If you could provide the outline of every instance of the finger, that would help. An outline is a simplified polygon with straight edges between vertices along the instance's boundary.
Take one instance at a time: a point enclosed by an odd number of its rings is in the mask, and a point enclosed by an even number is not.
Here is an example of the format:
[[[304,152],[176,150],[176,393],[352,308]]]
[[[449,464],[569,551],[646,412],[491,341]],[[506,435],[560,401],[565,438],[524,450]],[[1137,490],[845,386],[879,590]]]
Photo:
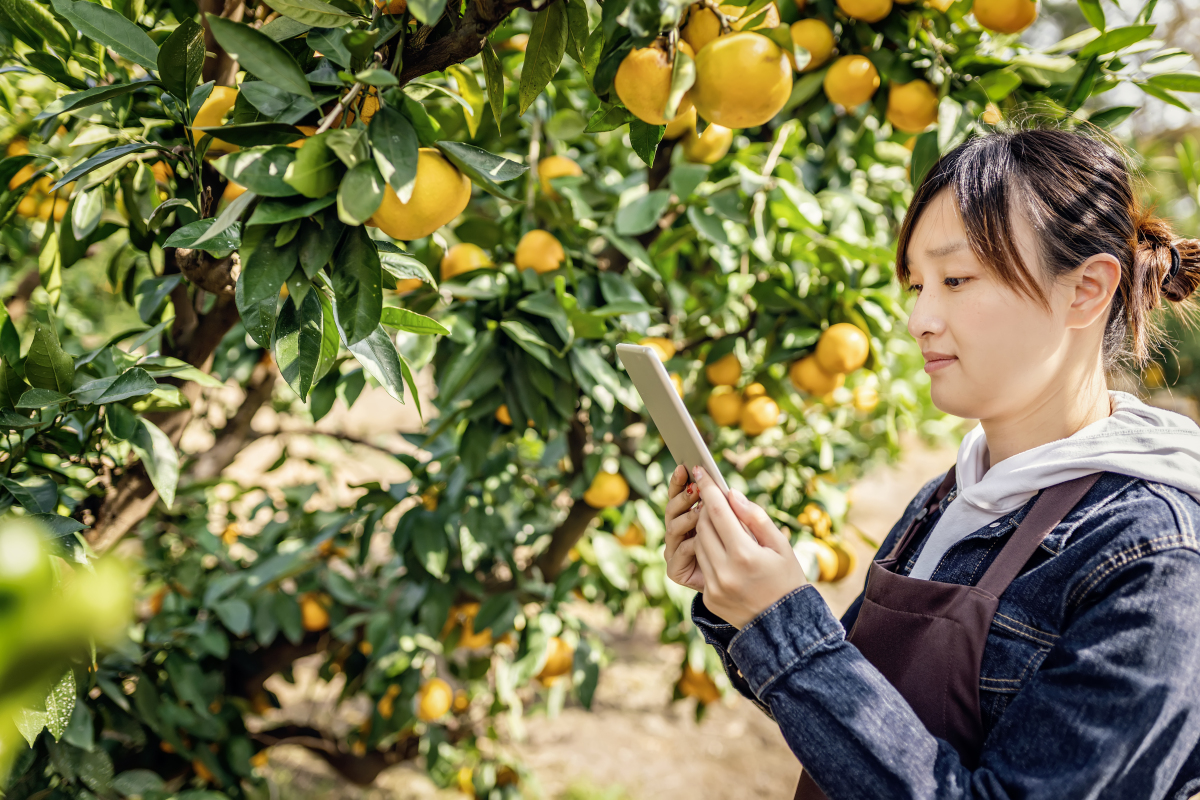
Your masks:
[[[683,579],[689,587],[704,592],[704,583],[703,572],[699,568],[699,563],[696,559],[696,539],[694,537],[684,541],[677,550],[675,563],[677,571],[675,577]]]
[[[675,544],[672,546],[678,546],[679,542],[687,537],[687,534],[695,529],[696,522],[699,517],[700,509],[693,508],[671,519],[667,524],[667,538]]]
[[[786,537],[762,507],[746,498],[740,491],[731,490],[729,500],[732,510],[761,545],[777,552],[791,551],[791,544]]]
[[[715,530],[726,549],[744,547],[748,544],[741,522],[731,509],[725,494],[703,467],[697,466],[694,475],[696,483]]]
[[[702,508],[696,524],[696,538],[702,540],[698,545],[705,548],[710,560],[715,564],[719,565],[724,563],[727,555],[726,544],[720,536],[707,507],[706,503]]]
[[[696,561],[703,575],[706,586],[711,586],[713,582],[715,573],[715,567],[709,553],[709,542],[708,537],[702,538],[698,531],[697,536],[689,540],[693,545]]]
[[[672,473],[668,485],[668,497],[673,499],[685,486],[688,482],[688,472],[685,465],[679,464]]]
[[[688,482],[684,488],[668,501],[666,508],[666,515],[668,519],[683,513],[696,503],[699,498],[699,494],[694,484]]]

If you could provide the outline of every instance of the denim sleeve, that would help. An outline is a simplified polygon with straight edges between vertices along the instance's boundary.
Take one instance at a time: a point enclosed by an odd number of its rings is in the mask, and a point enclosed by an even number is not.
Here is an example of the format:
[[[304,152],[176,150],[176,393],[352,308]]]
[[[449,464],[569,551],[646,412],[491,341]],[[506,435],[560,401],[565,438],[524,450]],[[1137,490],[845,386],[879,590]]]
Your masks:
[[[770,707],[790,748],[831,800],[871,797],[908,798],[924,797],[1053,800],[1070,797],[1162,799],[1200,737],[1200,625],[1200,553],[1181,548],[1157,552],[1124,564],[1090,592],[1032,679],[1016,694],[985,743],[978,769],[966,769],[952,745],[931,735],[904,699],[843,635],[843,628],[811,584],[795,589],[729,639],[728,652],[756,696]]]

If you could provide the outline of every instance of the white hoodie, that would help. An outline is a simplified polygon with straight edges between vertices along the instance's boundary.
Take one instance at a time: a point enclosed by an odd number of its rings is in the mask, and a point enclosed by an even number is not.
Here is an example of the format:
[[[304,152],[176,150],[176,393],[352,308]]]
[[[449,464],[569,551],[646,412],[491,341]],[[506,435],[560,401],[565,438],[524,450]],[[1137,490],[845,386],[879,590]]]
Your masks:
[[[1066,438],[1044,444],[1005,459],[985,471],[986,439],[982,424],[967,432],[959,448],[956,469],[957,495],[937,521],[921,551],[909,578],[928,579],[946,551],[955,543],[989,523],[1021,507],[1041,489],[1085,475],[1103,471],[1119,473],[1173,486],[1187,493],[1200,502],[1200,426],[1187,416],[1148,405],[1131,393],[1109,390],[1113,413]]]

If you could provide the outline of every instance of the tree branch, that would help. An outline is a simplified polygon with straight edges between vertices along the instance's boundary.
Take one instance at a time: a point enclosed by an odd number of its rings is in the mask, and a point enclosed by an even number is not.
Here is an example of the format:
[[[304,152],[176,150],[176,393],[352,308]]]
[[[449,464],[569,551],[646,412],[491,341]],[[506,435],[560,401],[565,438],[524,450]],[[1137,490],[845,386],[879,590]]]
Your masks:
[[[496,2],[474,2],[468,4],[466,13],[452,31],[427,46],[417,36],[405,42],[402,70],[398,78],[401,86],[428,73],[442,70],[449,66],[460,63],[480,53],[488,34],[502,23],[512,11],[519,9],[532,10],[532,0],[500,0]],[[538,11],[546,10],[548,4]]]

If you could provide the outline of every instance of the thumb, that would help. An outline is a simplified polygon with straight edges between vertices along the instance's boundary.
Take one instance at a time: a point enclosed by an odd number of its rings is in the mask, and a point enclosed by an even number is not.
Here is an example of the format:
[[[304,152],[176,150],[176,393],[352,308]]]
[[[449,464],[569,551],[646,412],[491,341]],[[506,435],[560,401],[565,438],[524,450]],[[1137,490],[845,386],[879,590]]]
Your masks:
[[[781,553],[792,551],[790,542],[770,518],[766,511],[758,505],[749,501],[740,491],[733,489],[729,494],[731,507],[736,515],[756,538],[760,545]]]

